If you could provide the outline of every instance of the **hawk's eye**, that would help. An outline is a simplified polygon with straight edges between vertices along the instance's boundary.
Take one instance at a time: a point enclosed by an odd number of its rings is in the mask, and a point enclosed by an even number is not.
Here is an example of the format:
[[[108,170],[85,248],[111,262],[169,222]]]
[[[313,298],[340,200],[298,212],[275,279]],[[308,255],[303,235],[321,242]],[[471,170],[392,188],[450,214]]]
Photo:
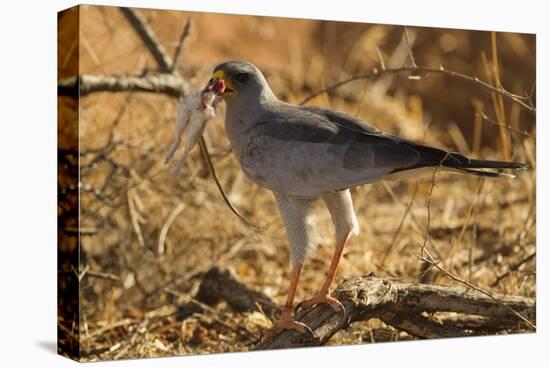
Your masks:
[[[247,73],[238,73],[240,74],[236,74],[234,78],[239,83],[245,83],[249,78],[249,74]]]

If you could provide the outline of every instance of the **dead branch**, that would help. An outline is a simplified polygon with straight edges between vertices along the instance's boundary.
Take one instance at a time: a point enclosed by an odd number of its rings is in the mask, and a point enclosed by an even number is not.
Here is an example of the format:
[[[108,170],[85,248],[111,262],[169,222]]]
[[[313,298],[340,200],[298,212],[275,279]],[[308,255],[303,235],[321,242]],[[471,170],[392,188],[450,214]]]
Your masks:
[[[418,191],[418,182],[417,182],[409,203],[406,207],[404,213],[401,218],[400,222],[393,236],[391,241],[387,247],[381,262],[381,267],[383,267],[389,255],[393,248],[398,236],[401,231],[414,202],[416,195]]]
[[[532,140],[536,140],[534,136],[531,135],[526,131],[519,130],[514,128],[509,124],[504,124],[494,120],[488,117],[485,113],[482,112],[476,115],[480,117],[484,120],[492,124],[506,129],[512,132],[520,135],[524,137]]]
[[[95,92],[107,91],[112,92],[121,92],[136,91],[166,94],[173,97],[179,97],[187,94],[189,87],[188,82],[179,77],[173,70],[181,49],[181,45],[189,33],[190,21],[188,21],[180,38],[180,42],[173,62],[163,46],[157,39],[154,32],[146,23],[139,11],[129,8],[119,8],[151,54],[158,66],[160,73],[141,75],[120,75],[116,76],[98,75],[82,75],[65,79],[58,82],[58,95],[76,98]]]
[[[417,67],[417,66],[413,52],[412,53],[411,43],[408,35],[407,28],[405,25],[404,30],[404,36],[406,43],[409,55],[409,57],[411,64],[413,67]]]
[[[95,92],[122,92],[135,91],[165,94],[172,97],[178,97],[186,95],[190,89],[189,83],[183,79],[173,74],[164,73],[162,74],[153,74],[141,76],[135,75],[120,75],[116,76],[100,75],[82,75],[61,80],[58,83],[58,96],[70,96],[74,98],[82,97]]]
[[[408,72],[415,73],[440,74],[474,84],[480,87],[500,95],[519,105],[534,115],[536,112],[536,107],[525,102],[525,97],[514,94],[501,87],[496,87],[482,80],[477,77],[446,69],[442,66],[439,68],[420,66],[406,66],[395,68],[386,68],[380,69],[376,68],[367,74],[357,75],[335,83],[311,94],[300,102],[301,106],[314,98],[324,93],[329,92],[342,86],[354,81],[366,79],[375,79],[385,74],[392,74]]]
[[[170,71],[173,73],[175,70],[184,45],[185,41],[190,34],[191,25],[192,25],[191,17],[188,17],[188,18],[185,24],[182,32],[179,39],[177,46],[175,50],[172,66]]]
[[[173,63],[170,57],[160,42],[156,38],[154,33],[147,23],[138,10],[122,7],[119,9],[127,19],[150,52],[154,58],[159,67],[159,71],[167,73],[170,72]]]
[[[299,347],[325,344],[337,331],[345,329],[353,322],[377,318],[394,327],[419,338],[452,337],[472,334],[468,325],[474,325],[477,332],[485,328],[493,330],[498,324],[518,327],[519,320],[511,313],[510,308],[535,322],[535,299],[514,296],[492,295],[497,300],[465,287],[405,283],[393,280],[367,275],[345,279],[332,294],[345,306],[345,314],[334,312],[329,306],[322,304],[315,307],[301,316],[299,320],[307,324],[313,332],[314,338],[292,330],[285,330],[257,344],[254,348],[258,350]],[[272,318],[280,312],[280,308],[265,295],[250,288],[236,279],[228,270],[214,267],[204,275],[197,297],[202,303],[213,304],[223,300],[237,311],[250,312],[258,309],[258,305]],[[462,315],[440,322],[422,315],[437,312],[454,312]]]

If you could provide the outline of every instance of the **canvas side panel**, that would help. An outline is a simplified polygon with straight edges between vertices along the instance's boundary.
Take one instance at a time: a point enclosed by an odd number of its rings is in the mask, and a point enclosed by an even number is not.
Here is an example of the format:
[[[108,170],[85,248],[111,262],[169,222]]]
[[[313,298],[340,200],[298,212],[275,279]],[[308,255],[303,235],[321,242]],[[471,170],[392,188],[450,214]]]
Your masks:
[[[58,277],[58,353],[72,359],[80,360],[79,321],[79,283],[77,274],[79,267],[79,193],[78,189],[79,171],[78,132],[79,128],[78,97],[78,88],[73,88],[74,92],[67,96],[58,96],[58,153],[58,255],[57,259]],[[58,13],[58,80],[77,76],[79,69],[79,7],[74,7]]]

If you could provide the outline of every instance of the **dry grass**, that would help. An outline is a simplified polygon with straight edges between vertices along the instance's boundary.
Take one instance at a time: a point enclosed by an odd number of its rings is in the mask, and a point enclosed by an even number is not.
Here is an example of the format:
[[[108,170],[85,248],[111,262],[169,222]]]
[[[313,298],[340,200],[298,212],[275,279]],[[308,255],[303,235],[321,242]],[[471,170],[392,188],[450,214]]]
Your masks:
[[[261,234],[253,232],[229,212],[195,149],[182,175],[175,181],[161,161],[172,139],[176,102],[168,97],[137,93],[121,94],[98,93],[81,100],[80,138],[82,149],[82,216],[81,267],[90,269],[81,282],[81,350],[84,361],[247,350],[269,323],[261,313],[241,314],[222,304],[207,312],[183,318],[177,307],[193,297],[202,272],[215,264],[233,268],[241,280],[282,303],[286,294],[290,270],[285,232],[271,193],[252,184],[244,176],[232,154],[223,130],[223,110],[207,128],[206,134],[217,171],[232,202],[254,222],[266,228]],[[497,278],[535,251],[535,169],[520,173],[515,180],[494,180],[436,174],[434,188],[429,174],[424,180],[381,183],[352,189],[362,232],[346,247],[337,276],[350,276],[368,273],[408,280],[445,284],[453,281],[432,268],[428,270],[416,256],[425,240],[429,249],[450,272],[484,289],[510,295],[535,296],[535,262],[530,260],[492,286]],[[197,87],[206,81],[214,64],[235,58],[252,60],[264,70],[277,95],[293,103],[333,82],[379,65],[378,46],[386,64],[400,66],[409,61],[400,27],[246,17],[147,11],[151,25],[172,55],[186,17],[191,15],[195,26],[181,57],[180,72],[191,79]],[[507,153],[515,160],[529,162],[534,166],[534,140],[520,134],[500,133],[498,127],[474,116],[480,109],[535,137],[535,117],[470,85],[434,76],[417,81],[391,76],[378,80],[357,82],[316,98],[308,104],[330,106],[359,116],[386,131],[483,158],[503,159]],[[137,73],[155,65],[120,13],[114,8],[85,7],[82,16],[81,73]],[[439,29],[408,29],[417,64],[446,67],[493,81],[490,33]],[[535,67],[534,36],[512,34],[497,34],[499,78],[505,87],[518,94],[531,90]],[[313,294],[323,279],[333,248],[333,232],[327,211],[318,210],[320,248],[306,262],[297,294],[298,301]],[[332,337],[331,344],[349,344],[412,339],[406,334],[389,328],[379,321],[356,324]],[[91,150],[103,148],[109,142],[118,142],[103,156]],[[427,203],[431,191],[429,235],[426,239]],[[161,232],[165,232],[164,252],[158,250]],[[166,223],[176,209],[179,213],[167,229]],[[507,141],[509,152],[504,152],[502,141]]]

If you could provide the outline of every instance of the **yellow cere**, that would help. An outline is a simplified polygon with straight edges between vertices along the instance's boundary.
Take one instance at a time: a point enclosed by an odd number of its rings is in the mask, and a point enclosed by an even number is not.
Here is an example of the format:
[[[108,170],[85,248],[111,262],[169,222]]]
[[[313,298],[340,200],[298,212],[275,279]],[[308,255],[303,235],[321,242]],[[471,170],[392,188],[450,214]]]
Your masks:
[[[235,89],[233,85],[229,79],[226,79],[225,73],[221,70],[217,70],[213,75],[217,80],[223,80],[226,87],[231,89],[231,91],[227,91],[223,94],[224,96],[233,94],[235,91]]]

